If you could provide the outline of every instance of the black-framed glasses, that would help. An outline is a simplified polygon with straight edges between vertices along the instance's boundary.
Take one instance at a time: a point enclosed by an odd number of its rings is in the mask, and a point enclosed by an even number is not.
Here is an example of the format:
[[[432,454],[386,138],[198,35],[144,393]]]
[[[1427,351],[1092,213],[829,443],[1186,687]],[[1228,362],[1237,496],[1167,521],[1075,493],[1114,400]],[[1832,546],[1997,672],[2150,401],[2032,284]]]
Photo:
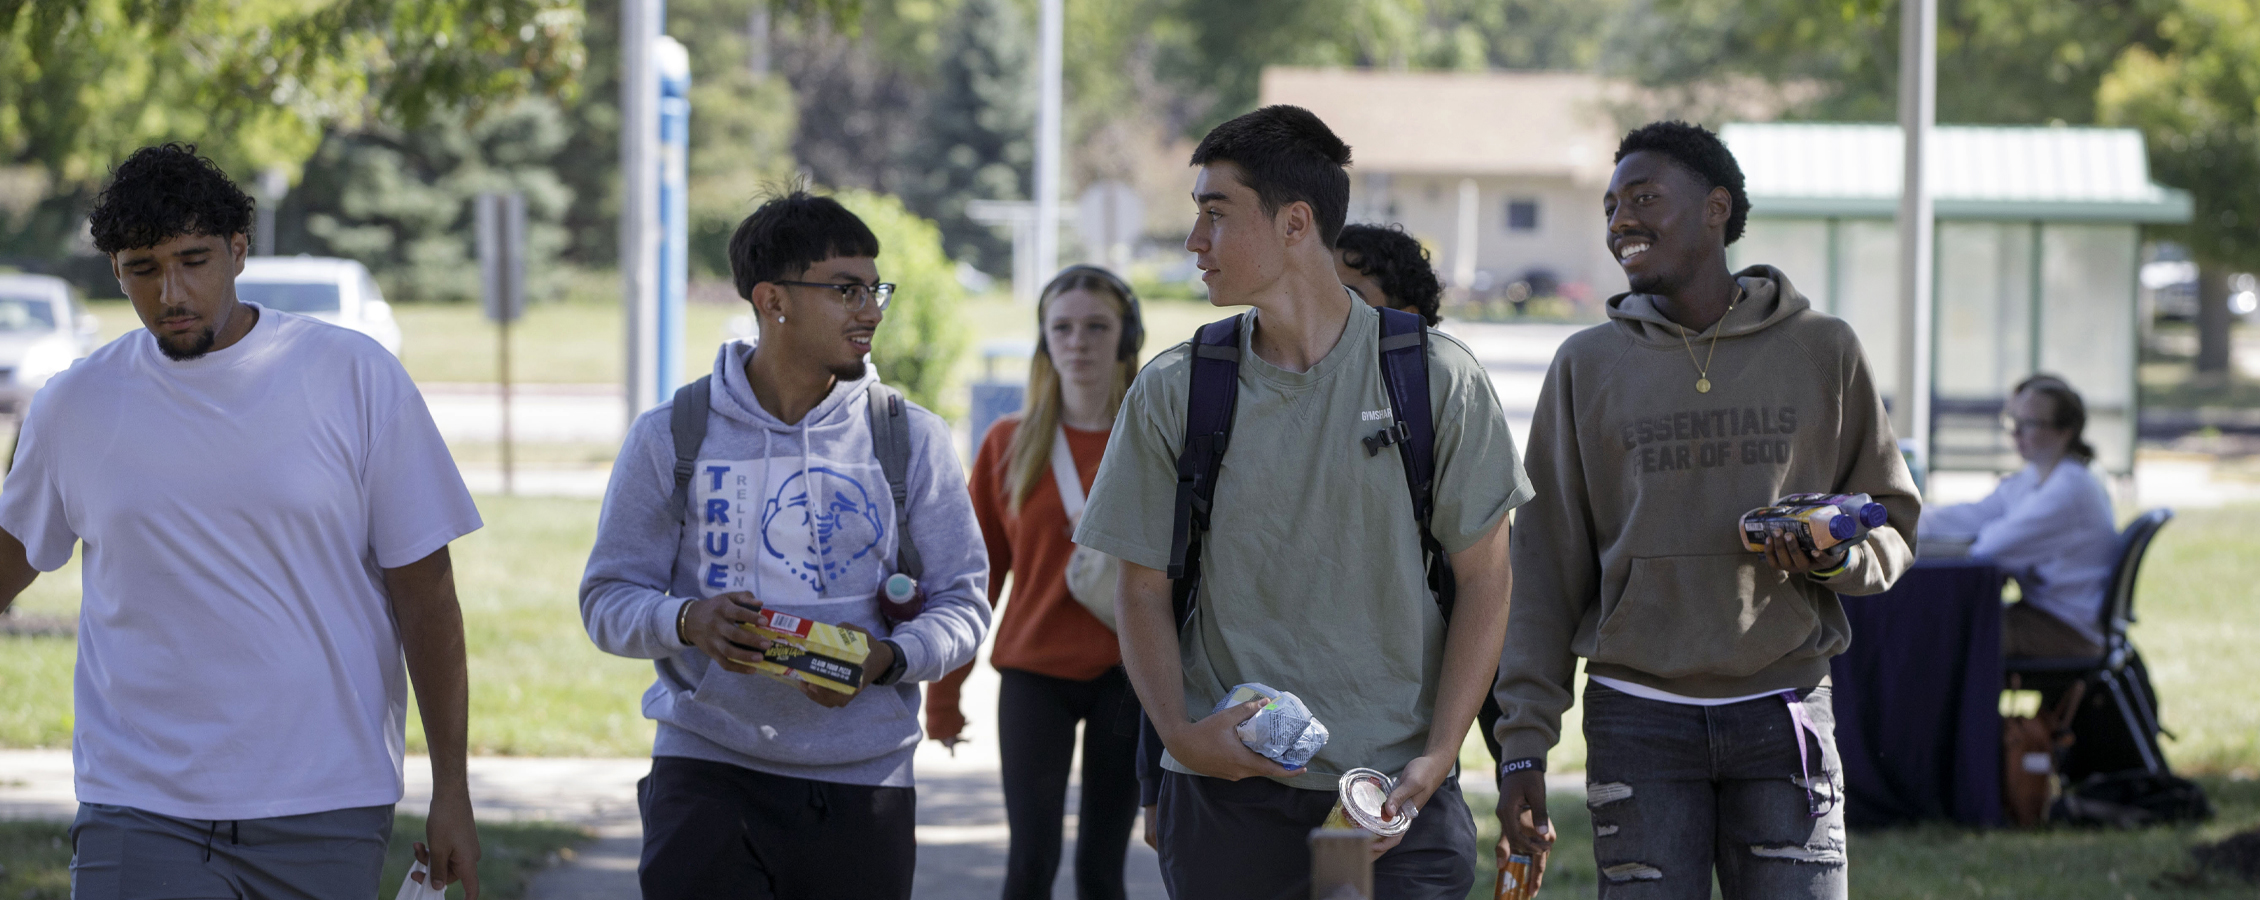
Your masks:
[[[878,309],[882,313],[887,310],[896,287],[893,283],[866,284],[858,283],[847,284],[800,281],[775,281],[779,285],[800,286],[830,289],[838,292],[843,306],[850,312],[856,312],[875,301]]]

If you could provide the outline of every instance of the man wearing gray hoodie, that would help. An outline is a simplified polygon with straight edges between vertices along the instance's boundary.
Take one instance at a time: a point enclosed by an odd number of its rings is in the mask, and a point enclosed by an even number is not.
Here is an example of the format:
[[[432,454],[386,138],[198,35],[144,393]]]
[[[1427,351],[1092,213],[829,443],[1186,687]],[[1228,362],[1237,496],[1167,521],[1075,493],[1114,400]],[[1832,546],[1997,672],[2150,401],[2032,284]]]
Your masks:
[[[915,857],[912,755],[920,739],[918,685],[971,661],[988,625],[985,551],[946,422],[904,401],[910,450],[901,490],[891,490],[871,424],[872,384],[865,358],[894,288],[879,279],[877,238],[836,200],[796,192],[766,202],[740,225],[729,246],[733,277],[759,323],[759,344],[725,343],[713,369],[703,438],[679,497],[672,402],[638,417],[615,464],[581,591],[581,613],[591,639],[607,653],[654,660],[658,678],[643,698],[643,713],[658,722],[652,773],[638,785],[645,840],[639,872],[644,898],[745,897],[909,897]],[[754,670],[770,643],[744,629],[763,609],[868,632],[875,638],[856,695],[774,680]],[[925,603],[904,621],[883,615],[877,598],[883,581],[906,566],[897,521],[906,522]]]

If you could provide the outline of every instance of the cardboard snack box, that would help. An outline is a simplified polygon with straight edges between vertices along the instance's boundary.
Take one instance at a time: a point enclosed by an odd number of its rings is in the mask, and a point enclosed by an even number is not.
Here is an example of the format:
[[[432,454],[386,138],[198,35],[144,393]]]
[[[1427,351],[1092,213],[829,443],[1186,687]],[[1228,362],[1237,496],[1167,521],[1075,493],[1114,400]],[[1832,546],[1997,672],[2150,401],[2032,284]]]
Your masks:
[[[864,633],[765,609],[758,612],[759,624],[741,626],[773,642],[762,661],[754,664],[754,670],[782,681],[806,683],[852,696],[859,692],[870,650],[869,637]]]

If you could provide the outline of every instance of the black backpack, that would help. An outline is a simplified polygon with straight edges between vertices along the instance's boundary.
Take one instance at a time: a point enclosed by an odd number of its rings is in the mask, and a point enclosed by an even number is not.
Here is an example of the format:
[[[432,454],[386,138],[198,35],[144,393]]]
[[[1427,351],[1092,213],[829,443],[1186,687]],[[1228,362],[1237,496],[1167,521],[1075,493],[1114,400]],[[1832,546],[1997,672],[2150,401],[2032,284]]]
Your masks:
[[[1177,460],[1177,480],[1169,567],[1175,623],[1180,630],[1189,622],[1198,601],[1202,539],[1208,531],[1216,483],[1230,437],[1236,405],[1242,316],[1202,325],[1192,341],[1184,443]],[[1448,626],[1456,599],[1456,583],[1449,558],[1431,532],[1434,483],[1434,425],[1428,376],[1429,334],[1419,315],[1379,307],[1379,362],[1392,410],[1392,424],[1363,439],[1369,457],[1395,445],[1404,468],[1423,551],[1428,584]],[[1141,805],[1152,806],[1159,794],[1161,743],[1158,733],[1142,712],[1138,715]],[[1501,713],[1488,693],[1478,723],[1495,758],[1499,752],[1490,729]]]
[[[922,562],[908,527],[908,463],[911,453],[907,412],[901,393],[875,380],[868,387],[868,415],[875,456],[880,463],[894,502],[896,533],[898,537],[897,570],[915,579],[922,577]],[[711,406],[712,374],[700,377],[678,389],[674,396],[670,422],[675,461],[671,509],[679,526],[687,509],[689,487],[707,431]]]
[[[1228,446],[1236,408],[1241,315],[1202,326],[1193,340],[1183,446],[1176,462],[1177,477],[1168,578],[1172,579],[1173,609],[1180,629],[1188,622],[1198,600],[1199,562],[1221,463]],[[1419,315],[1379,307],[1379,362],[1392,410],[1392,425],[1362,439],[1370,457],[1397,445],[1407,479],[1430,587],[1448,624],[1456,598],[1456,587],[1448,557],[1432,534],[1434,459],[1434,427],[1428,379],[1429,334]]]

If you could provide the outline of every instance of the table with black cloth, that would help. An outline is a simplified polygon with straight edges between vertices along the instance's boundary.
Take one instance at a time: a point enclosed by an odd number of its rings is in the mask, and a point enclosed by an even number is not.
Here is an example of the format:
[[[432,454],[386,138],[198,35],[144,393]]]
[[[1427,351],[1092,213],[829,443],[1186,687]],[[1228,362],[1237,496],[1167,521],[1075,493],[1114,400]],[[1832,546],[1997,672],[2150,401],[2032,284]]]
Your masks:
[[[1857,827],[1947,820],[1971,826],[1992,826],[2001,823],[2002,726],[1998,699],[2004,683],[2001,594],[2005,576],[1989,562],[1976,559],[1918,560],[1887,593],[1869,596],[1839,596],[1851,626],[1851,647],[1832,661],[1837,742],[1844,766],[1848,823]]]

